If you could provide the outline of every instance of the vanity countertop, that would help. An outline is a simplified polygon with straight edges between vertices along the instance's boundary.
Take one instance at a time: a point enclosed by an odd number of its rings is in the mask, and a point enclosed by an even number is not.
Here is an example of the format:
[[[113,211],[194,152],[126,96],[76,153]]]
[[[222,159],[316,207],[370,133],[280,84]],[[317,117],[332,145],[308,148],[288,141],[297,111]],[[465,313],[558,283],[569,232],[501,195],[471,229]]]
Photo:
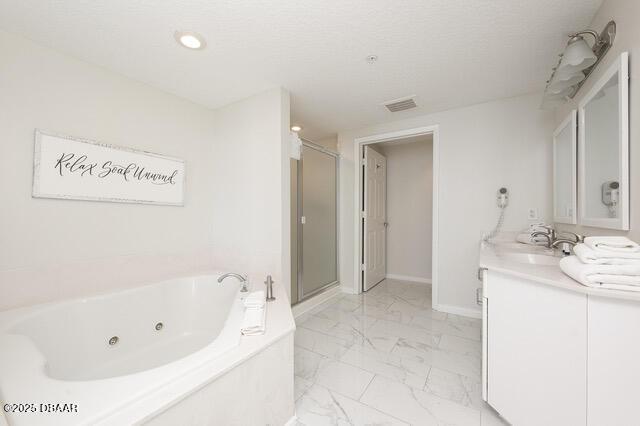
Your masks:
[[[519,243],[512,240],[503,239],[495,242],[482,242],[480,246],[479,259],[479,267],[547,285],[594,296],[640,301],[640,292],[625,291],[593,288],[581,284],[563,273],[557,264],[550,265],[525,263],[512,259],[516,256],[520,255],[524,257],[528,255],[554,256],[559,260],[561,256],[559,252],[542,247]]]

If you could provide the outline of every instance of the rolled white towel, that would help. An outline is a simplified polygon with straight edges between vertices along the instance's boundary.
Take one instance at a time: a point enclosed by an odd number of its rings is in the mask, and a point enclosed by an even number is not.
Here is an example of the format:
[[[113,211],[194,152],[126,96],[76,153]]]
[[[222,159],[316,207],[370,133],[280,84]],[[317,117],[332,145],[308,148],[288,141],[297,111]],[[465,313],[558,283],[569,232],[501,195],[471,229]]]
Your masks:
[[[543,232],[548,231],[548,225],[544,222],[539,222],[535,223],[531,223],[527,229],[528,233],[538,232],[539,231]]]
[[[261,290],[262,291],[257,291],[253,292],[246,296],[243,302],[245,307],[250,308],[257,308],[261,307],[265,305],[265,292]]]
[[[585,244],[577,244],[573,249],[575,255],[584,263],[593,264],[616,265],[640,264],[640,252],[622,252],[594,249]]]
[[[581,262],[577,256],[569,256],[562,259],[559,264],[562,271],[573,279],[586,286],[598,288],[633,291],[640,291],[640,264],[628,265],[608,265],[586,264]]]
[[[622,252],[626,253],[633,252],[640,252],[640,245],[625,237],[615,236],[607,236],[603,237],[585,237],[584,243],[591,248],[595,250],[600,250],[612,252]]]
[[[533,245],[545,245],[547,244],[547,240],[545,237],[541,236],[532,237],[531,234],[525,233],[521,233],[516,236],[516,241],[521,243]]]
[[[263,335],[266,331],[266,313],[267,307],[265,306],[261,308],[249,308],[245,309],[245,314],[241,331],[242,334],[247,336],[256,335]]]

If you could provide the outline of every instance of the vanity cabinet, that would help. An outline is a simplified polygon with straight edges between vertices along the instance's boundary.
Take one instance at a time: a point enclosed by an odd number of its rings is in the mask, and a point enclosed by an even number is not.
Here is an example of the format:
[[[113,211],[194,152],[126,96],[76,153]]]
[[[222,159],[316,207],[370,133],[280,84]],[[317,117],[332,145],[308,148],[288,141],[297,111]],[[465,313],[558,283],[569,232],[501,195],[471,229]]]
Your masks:
[[[587,302],[586,295],[542,285],[523,279],[488,271],[486,291],[487,305],[487,401],[510,423],[518,426],[563,425],[586,425],[586,411],[587,331],[586,326]]]
[[[587,425],[591,426],[640,424],[640,394],[636,391],[640,380],[640,300],[630,300],[594,295],[591,289],[567,289],[490,269],[483,272],[483,397],[506,421],[519,426]]]
[[[640,393],[638,389],[640,382],[640,302],[593,296],[590,294],[588,306],[588,372],[588,426],[613,425],[640,425]]]

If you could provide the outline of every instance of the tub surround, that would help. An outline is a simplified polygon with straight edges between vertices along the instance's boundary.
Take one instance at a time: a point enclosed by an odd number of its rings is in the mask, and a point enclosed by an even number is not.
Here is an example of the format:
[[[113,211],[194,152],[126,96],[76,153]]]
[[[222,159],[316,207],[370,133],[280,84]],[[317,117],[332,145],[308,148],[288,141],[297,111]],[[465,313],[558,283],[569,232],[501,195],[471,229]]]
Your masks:
[[[249,358],[239,366],[231,369],[216,379],[211,381],[196,392],[191,393],[177,403],[147,421],[142,422],[146,425],[159,426],[170,426],[190,424],[201,425],[243,425],[253,426],[276,425],[295,425],[293,380],[292,371],[294,367],[293,342],[293,334],[289,333]]]
[[[106,294],[173,278],[189,275],[195,275],[211,269],[213,255],[211,249],[204,249],[177,253],[161,253],[133,254],[40,265],[38,266],[0,270],[0,283],[11,283],[11,288],[3,289],[3,294],[10,294],[0,299],[0,312],[46,303]],[[218,263],[222,268],[226,269],[226,265]]]
[[[2,338],[5,343],[19,346],[17,350],[3,351],[1,364],[12,368],[1,370],[0,389],[4,402],[45,401],[63,401],[78,404],[78,413],[55,415],[33,413],[20,415],[10,414],[11,424],[51,424],[63,418],[66,424],[97,424],[112,425],[142,423],[154,419],[155,424],[163,424],[163,412],[168,411],[197,418],[217,419],[224,411],[216,404],[201,404],[198,411],[189,410],[185,412],[181,401],[193,401],[203,397],[197,393],[203,388],[212,401],[216,401],[230,389],[217,379],[234,382],[233,390],[270,403],[239,404],[252,407],[251,424],[262,424],[259,420],[270,419],[276,424],[285,422],[293,416],[293,363],[292,336],[295,326],[284,288],[278,282],[273,286],[277,300],[268,303],[266,334],[258,336],[240,336],[243,308],[237,283],[225,282],[226,292],[233,291],[230,297],[235,300],[219,337],[227,342],[224,348],[214,348],[214,343],[172,362],[133,374],[97,379],[91,376],[79,377],[81,381],[65,378],[64,368],[58,372],[59,380],[50,379],[41,368],[27,369],[45,363],[46,350],[36,350],[28,338],[6,332],[20,324],[24,324],[59,308],[81,309],[83,303],[93,307],[91,299],[48,304],[4,312],[0,316],[0,326],[5,333]],[[67,342],[64,351],[73,351],[73,345]],[[154,287],[150,286],[126,292],[126,294]],[[271,394],[277,395],[273,402],[268,400]],[[260,370],[270,372],[263,377]]]
[[[636,292],[593,288],[584,286],[565,275],[559,268],[557,253],[548,249],[516,243],[512,240],[502,240],[496,244],[481,243],[479,264],[483,285],[483,398],[509,422],[517,425],[565,424],[578,425],[633,424],[637,418],[637,396],[635,390],[640,379],[637,361],[640,357],[640,344],[636,338],[640,333],[640,294]]]

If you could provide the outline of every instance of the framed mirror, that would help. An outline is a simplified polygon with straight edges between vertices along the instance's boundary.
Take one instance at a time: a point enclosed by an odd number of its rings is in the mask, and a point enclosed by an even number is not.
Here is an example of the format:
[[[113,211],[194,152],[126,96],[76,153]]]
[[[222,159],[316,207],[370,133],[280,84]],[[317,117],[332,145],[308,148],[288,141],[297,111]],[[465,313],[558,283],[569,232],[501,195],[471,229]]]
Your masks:
[[[569,115],[558,127],[553,134],[553,196],[554,222],[568,224],[577,224],[577,218],[577,111],[573,110]]]
[[[628,55],[626,51],[616,60],[585,96],[579,105],[579,176],[580,224],[588,226],[625,230],[629,230],[629,154]]]

